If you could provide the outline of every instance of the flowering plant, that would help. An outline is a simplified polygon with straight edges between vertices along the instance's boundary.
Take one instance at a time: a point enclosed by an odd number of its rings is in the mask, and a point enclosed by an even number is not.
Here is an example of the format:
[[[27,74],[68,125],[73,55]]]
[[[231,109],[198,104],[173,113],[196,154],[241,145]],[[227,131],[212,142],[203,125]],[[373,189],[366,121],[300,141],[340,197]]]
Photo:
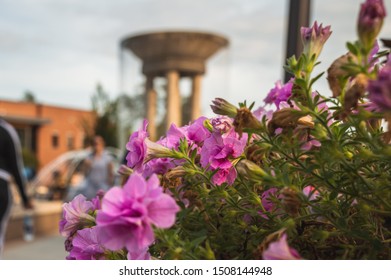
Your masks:
[[[237,107],[220,98],[214,99],[212,108],[217,117],[210,118],[202,117],[183,127],[171,126],[166,136],[154,143],[148,139],[147,122],[136,132],[132,134],[126,147],[128,151],[127,166],[120,168],[125,180],[123,186],[116,186],[89,202],[81,195],[64,205],[64,216],[59,228],[65,237],[69,259],[337,259],[391,259],[391,58],[386,63],[387,52],[379,52],[376,39],[386,14],[382,0],[367,0],[361,7],[358,22],[358,41],[347,44],[348,53],[337,59],[326,72],[332,95],[322,95],[312,88],[321,75],[311,77],[323,46],[331,34],[330,26],[323,27],[315,22],[311,28],[301,28],[304,50],[301,56],[288,58],[286,68],[294,77],[286,84],[277,83],[265,99],[265,105],[253,111],[253,105],[241,104]],[[268,104],[272,104],[276,109],[267,110]],[[388,120],[388,127],[384,126],[383,120]]]

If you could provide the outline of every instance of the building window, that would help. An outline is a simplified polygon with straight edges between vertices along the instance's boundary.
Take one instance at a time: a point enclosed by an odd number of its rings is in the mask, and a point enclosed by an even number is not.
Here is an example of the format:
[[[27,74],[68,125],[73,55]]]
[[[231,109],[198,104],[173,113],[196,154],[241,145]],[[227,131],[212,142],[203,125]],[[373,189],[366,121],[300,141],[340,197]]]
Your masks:
[[[55,134],[52,134],[51,143],[52,141],[52,147],[54,148],[58,148],[59,144],[59,137],[57,133],[53,133]]]
[[[75,142],[74,139],[73,135],[69,134],[67,137],[67,149],[69,150],[73,150],[75,148],[74,143]]]

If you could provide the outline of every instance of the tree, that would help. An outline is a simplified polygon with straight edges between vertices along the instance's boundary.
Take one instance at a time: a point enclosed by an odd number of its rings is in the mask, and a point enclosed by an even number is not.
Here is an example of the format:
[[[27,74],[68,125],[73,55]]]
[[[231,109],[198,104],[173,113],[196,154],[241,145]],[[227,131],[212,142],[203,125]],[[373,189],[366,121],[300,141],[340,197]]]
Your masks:
[[[96,120],[94,128],[94,135],[100,135],[105,141],[107,146],[116,147],[118,146],[117,131],[117,104],[116,100],[111,101],[109,96],[104,90],[102,86],[99,83],[96,87],[96,92],[92,95],[91,100],[93,110],[96,114]]]
[[[32,103],[36,103],[36,99],[34,93],[32,91],[28,90],[24,92],[22,99],[24,101]]]

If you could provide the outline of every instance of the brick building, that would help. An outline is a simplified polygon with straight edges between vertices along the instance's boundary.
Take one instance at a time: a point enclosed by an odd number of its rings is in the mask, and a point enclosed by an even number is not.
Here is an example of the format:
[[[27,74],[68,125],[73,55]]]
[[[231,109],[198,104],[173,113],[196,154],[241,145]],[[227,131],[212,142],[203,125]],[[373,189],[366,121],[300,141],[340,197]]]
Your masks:
[[[23,147],[33,152],[36,156],[39,164],[39,168],[44,166],[61,154],[68,151],[83,148],[85,143],[86,133],[90,133],[94,123],[95,116],[92,111],[61,107],[29,102],[19,102],[4,100],[0,100],[0,117],[12,124],[18,132]]]

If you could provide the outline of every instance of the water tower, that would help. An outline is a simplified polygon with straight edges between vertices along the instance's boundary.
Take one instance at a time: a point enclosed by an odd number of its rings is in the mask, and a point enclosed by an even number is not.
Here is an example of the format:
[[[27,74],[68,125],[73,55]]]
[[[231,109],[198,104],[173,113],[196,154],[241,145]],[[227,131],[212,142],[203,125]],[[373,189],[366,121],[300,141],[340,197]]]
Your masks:
[[[167,83],[166,102],[166,122],[168,128],[173,122],[180,127],[182,116],[182,107],[181,96],[179,88],[179,80],[184,77],[191,77],[192,84],[190,113],[192,121],[201,115],[201,80],[206,71],[206,60],[222,48],[228,46],[228,40],[220,35],[202,32],[171,32],[158,32],[141,34],[125,38],[121,42],[121,49],[128,49],[133,52],[136,56],[142,60],[142,72],[146,79],[145,87],[146,101],[146,117],[149,122],[149,134],[151,139],[156,139],[156,130],[157,94],[154,88],[154,80],[157,76],[165,78]]]

